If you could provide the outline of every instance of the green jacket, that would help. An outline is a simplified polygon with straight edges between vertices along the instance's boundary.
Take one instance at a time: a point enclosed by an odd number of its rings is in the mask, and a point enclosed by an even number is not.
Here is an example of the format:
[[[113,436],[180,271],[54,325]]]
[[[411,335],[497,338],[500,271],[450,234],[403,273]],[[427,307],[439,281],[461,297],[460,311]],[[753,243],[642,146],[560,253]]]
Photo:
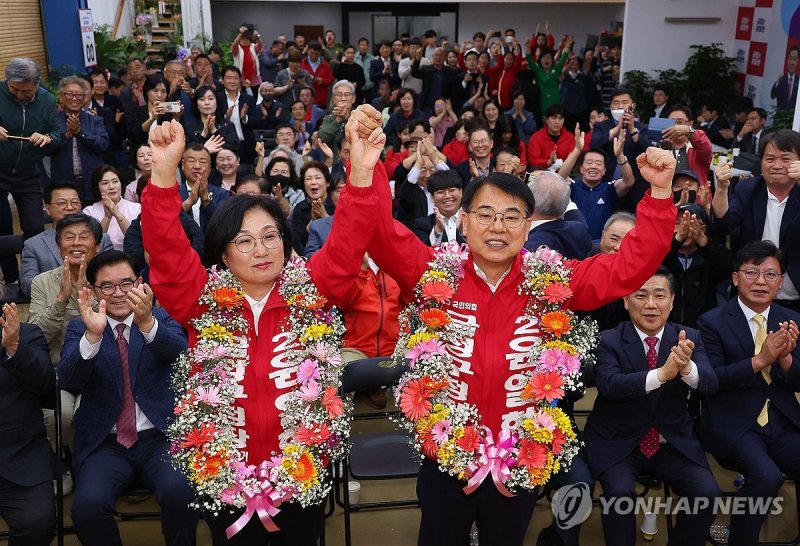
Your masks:
[[[53,94],[43,87],[39,87],[32,101],[23,107],[10,92],[6,81],[1,81],[0,86],[0,124],[9,135],[27,137],[36,132],[50,136],[54,142],[42,148],[37,147],[27,141],[11,140],[0,143],[0,172],[7,174],[30,174],[42,158],[55,152],[62,146],[65,138],[58,121],[56,110],[56,100]]]
[[[531,70],[534,74],[535,81],[540,91],[540,107],[544,118],[546,108],[552,104],[561,104],[561,98],[559,92],[559,78],[563,70],[564,65],[569,56],[567,52],[562,52],[559,60],[554,63],[550,70],[545,70],[537,63],[533,62],[532,58],[529,54],[527,58]]]
[[[324,142],[329,146],[333,153],[334,161],[338,157],[340,140],[344,135],[344,130],[346,123],[339,123],[332,113],[325,116],[318,131],[318,138]]]

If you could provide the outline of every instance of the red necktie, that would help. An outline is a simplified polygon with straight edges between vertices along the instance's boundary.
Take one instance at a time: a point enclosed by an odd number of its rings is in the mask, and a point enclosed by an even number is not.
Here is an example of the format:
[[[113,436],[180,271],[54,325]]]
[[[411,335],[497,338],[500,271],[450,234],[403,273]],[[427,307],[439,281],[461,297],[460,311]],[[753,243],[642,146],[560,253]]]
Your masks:
[[[128,357],[128,343],[124,336],[126,325],[121,323],[116,326],[117,335],[116,339],[120,355],[121,371],[123,382],[123,400],[121,409],[116,422],[117,432],[117,442],[126,448],[130,448],[137,440],[138,436],[136,426],[135,404],[131,388]]]
[[[646,458],[651,458],[656,454],[659,449],[659,433],[655,427],[651,427],[640,440],[639,444],[639,448]],[[649,348],[646,357],[649,371],[657,368],[657,353],[655,347],[658,342],[658,337],[649,336],[645,340]]]

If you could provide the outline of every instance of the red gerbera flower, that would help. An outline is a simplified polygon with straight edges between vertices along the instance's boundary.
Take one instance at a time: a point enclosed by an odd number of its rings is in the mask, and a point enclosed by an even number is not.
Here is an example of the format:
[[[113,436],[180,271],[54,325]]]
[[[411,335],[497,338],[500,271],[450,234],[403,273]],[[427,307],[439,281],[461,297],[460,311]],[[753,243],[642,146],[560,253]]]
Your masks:
[[[432,460],[438,460],[438,446],[434,439],[428,439],[424,441],[421,449],[424,456]]]
[[[445,303],[451,298],[454,293],[453,287],[445,281],[430,281],[423,284],[422,291],[423,297],[427,300],[435,300],[441,303]]]
[[[186,435],[181,443],[181,448],[189,448],[195,446],[200,447],[213,441],[216,428],[214,423],[203,423],[200,428],[195,427],[188,433]]]
[[[544,372],[533,375],[526,387],[530,386],[530,390],[534,400],[545,400],[549,403],[564,396],[562,376],[557,372]]]
[[[336,387],[327,387],[322,399],[322,404],[323,406],[331,417],[337,417],[342,415],[344,411],[343,408],[343,400],[338,396]]]
[[[526,439],[522,439],[520,442],[519,452],[517,457],[518,463],[524,466],[528,469],[535,469],[543,467],[546,464],[548,451],[546,446],[534,441]]]
[[[566,444],[566,437],[560,429],[556,428],[553,432],[552,450],[555,455],[559,455],[563,450],[563,449]]]
[[[429,414],[432,407],[430,400],[432,394],[425,387],[423,380],[416,379],[408,381],[402,390],[400,398],[400,405],[401,409],[406,416],[413,421],[415,421]]]
[[[457,446],[462,449],[469,452],[474,452],[481,445],[481,437],[477,428],[472,425],[465,427],[464,434],[461,438],[456,441]]]
[[[221,307],[225,309],[233,309],[239,306],[243,298],[242,294],[238,289],[227,287],[219,287],[214,290],[212,294],[213,300]]]
[[[440,309],[428,309],[420,312],[420,320],[428,327],[432,329],[436,329],[447,325],[450,321],[449,317],[446,312]]]
[[[563,283],[555,282],[551,282],[544,288],[542,299],[551,304],[558,304],[573,296],[573,293],[569,287],[569,286]]]
[[[331,435],[330,430],[325,423],[310,427],[298,426],[295,436],[295,438],[298,442],[310,445],[324,444]]]

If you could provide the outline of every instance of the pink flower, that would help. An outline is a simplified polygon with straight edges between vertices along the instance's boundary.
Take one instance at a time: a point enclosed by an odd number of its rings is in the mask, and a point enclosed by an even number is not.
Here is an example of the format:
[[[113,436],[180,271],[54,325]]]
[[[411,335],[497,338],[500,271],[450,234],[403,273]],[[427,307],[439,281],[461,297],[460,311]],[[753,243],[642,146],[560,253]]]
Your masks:
[[[219,499],[225,504],[229,504],[230,505],[234,504],[234,500],[236,496],[241,492],[241,488],[237,486],[228,488],[223,491]]]
[[[197,392],[199,402],[215,407],[221,404],[222,400],[219,394],[219,388],[212,385],[207,387],[198,387]]]
[[[430,339],[421,342],[414,346],[407,352],[406,357],[410,359],[412,364],[416,364],[419,359],[426,359],[437,354],[441,355],[445,354],[445,347],[443,343],[435,339]]]
[[[571,375],[576,373],[580,371],[581,364],[580,360],[578,356],[567,353],[565,355],[563,367],[567,375]]]
[[[319,398],[320,392],[318,383],[314,379],[310,380],[299,388],[299,394],[301,399],[307,402],[311,402]]]
[[[564,364],[564,354],[560,349],[549,348],[542,351],[539,357],[539,369],[542,371],[557,371],[559,367]]]
[[[538,258],[545,263],[556,264],[561,263],[563,259],[562,255],[556,251],[555,251],[543,246],[538,249]]]
[[[305,384],[311,380],[318,380],[320,377],[319,369],[316,363],[310,359],[306,359],[298,366],[297,373],[297,379],[300,384]]]
[[[539,427],[552,431],[556,430],[556,425],[550,415],[544,412],[539,412],[535,415],[534,420]]]
[[[325,344],[321,343],[317,343],[314,348],[311,352],[321,363],[327,363],[333,365],[337,365],[341,364],[341,358],[339,354],[334,354],[330,351],[328,349]]]
[[[437,422],[432,429],[432,436],[435,441],[439,444],[444,444],[448,439],[452,431],[451,421],[449,419],[445,419]]]
[[[194,350],[194,356],[193,360],[196,362],[201,362],[206,360],[223,358],[227,354],[228,350],[225,346],[217,346],[210,350],[204,347],[197,346]]]

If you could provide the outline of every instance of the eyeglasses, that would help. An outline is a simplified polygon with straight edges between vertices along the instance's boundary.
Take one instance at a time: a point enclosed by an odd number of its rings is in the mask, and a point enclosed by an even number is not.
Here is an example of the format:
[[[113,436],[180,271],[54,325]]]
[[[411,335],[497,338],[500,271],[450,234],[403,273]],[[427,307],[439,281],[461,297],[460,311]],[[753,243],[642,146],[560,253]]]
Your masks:
[[[438,190],[434,192],[433,193],[434,196],[439,196],[454,195],[461,191],[461,188],[457,187],[449,187],[451,188],[446,188]]]
[[[522,225],[524,218],[522,214],[516,211],[509,211],[505,213],[497,212],[493,207],[483,206],[475,210],[467,211],[470,213],[475,214],[476,219],[480,224],[488,226],[494,223],[498,215],[500,216],[503,224],[506,228],[513,229],[517,228]]]
[[[65,98],[73,100],[78,99],[85,97],[85,93],[66,92],[62,92],[62,94]]]
[[[81,243],[85,243],[90,241],[94,239],[93,234],[89,233],[82,233],[78,235],[74,234],[70,234],[62,235],[61,240],[62,242],[71,243],[75,242],[77,240],[81,242]]]
[[[477,140],[472,142],[473,147],[474,146],[486,146],[490,145],[491,141],[488,139],[484,139],[480,140]]]
[[[353,96],[353,93],[347,92],[343,92],[345,93],[335,93],[334,96],[336,98],[348,98]]]
[[[771,283],[776,281],[784,275],[773,270],[761,271],[757,269],[748,269],[746,270],[737,270],[742,273],[743,273],[746,279],[751,280],[757,280],[761,276],[763,276],[764,280]]]
[[[277,231],[270,231],[261,237],[257,238],[250,235],[243,235],[231,241],[235,246],[239,252],[246,254],[252,252],[255,248],[256,240],[260,240],[263,246],[268,250],[272,250],[277,248],[281,245],[282,239],[282,235]]]
[[[290,171],[287,169],[272,169],[269,174],[272,176],[282,175],[285,176],[290,176]]]
[[[76,209],[81,207],[81,201],[77,199],[68,200],[66,199],[59,199],[52,203],[59,208],[65,208],[69,205],[71,207]]]
[[[135,282],[131,280],[124,280],[118,284],[108,283],[104,283],[98,286],[96,285],[92,285],[96,288],[101,291],[101,293],[107,296],[111,296],[116,292],[117,287],[124,293],[128,293],[134,288]]]

